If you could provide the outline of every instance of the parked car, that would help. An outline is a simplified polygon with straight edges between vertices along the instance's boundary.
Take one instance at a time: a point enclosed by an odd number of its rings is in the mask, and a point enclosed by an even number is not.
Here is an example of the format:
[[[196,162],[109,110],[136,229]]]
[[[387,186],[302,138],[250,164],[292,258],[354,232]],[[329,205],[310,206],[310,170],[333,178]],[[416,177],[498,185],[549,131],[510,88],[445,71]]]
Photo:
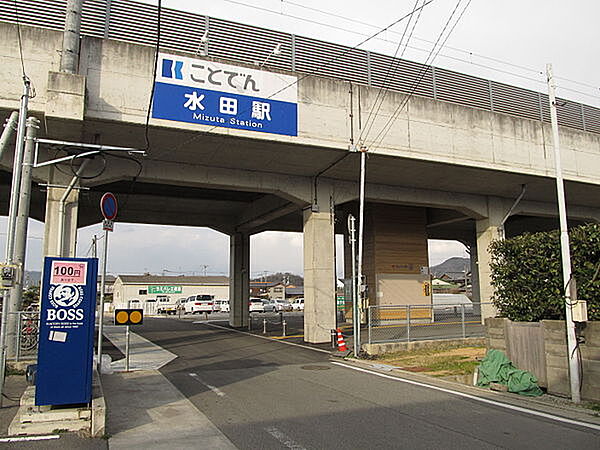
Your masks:
[[[278,312],[277,305],[274,301],[268,300],[263,300],[263,308],[264,312]]]
[[[289,301],[281,299],[276,299],[271,301],[275,304],[277,312],[288,311],[292,311],[292,306],[289,302]]]
[[[296,298],[291,304],[293,312],[294,311],[303,311],[304,309],[304,298]]]
[[[214,295],[201,294],[199,295],[195,295],[188,297],[185,303],[185,314],[205,313],[209,314],[213,312],[214,308]]]
[[[216,299],[214,305],[214,311],[217,312],[228,312],[230,311],[229,300],[223,299]]]
[[[259,298],[250,298],[249,301],[249,312],[265,312],[263,300]]]

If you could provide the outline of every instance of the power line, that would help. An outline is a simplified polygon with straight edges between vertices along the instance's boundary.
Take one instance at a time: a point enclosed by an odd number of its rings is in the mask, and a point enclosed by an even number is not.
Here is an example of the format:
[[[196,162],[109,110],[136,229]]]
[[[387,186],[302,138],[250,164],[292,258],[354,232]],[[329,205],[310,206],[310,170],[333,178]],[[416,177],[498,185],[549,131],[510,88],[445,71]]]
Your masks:
[[[470,57],[476,57],[536,74],[541,76],[545,76],[544,71],[500,59],[484,55],[460,48],[451,46],[444,46],[447,49],[466,54]],[[303,5],[287,0],[281,0],[282,2],[304,9],[364,26],[372,28],[378,28],[378,26],[373,24],[316,8]],[[451,59],[486,68],[517,76],[514,72],[509,72],[463,59],[450,56],[442,53],[441,56]],[[596,90],[600,89],[600,87],[564,77],[555,76],[555,79],[559,79],[590,88]],[[415,40],[424,42],[433,45],[433,41],[415,36]],[[362,34],[354,30],[344,29],[339,27],[334,28],[356,34]],[[333,27],[328,23],[315,22],[323,26]],[[408,47],[414,50],[421,51],[427,51],[417,47]],[[385,42],[393,42],[386,39],[378,38]],[[389,32],[393,34],[399,35],[399,33],[394,31]],[[545,84],[546,81],[533,80]]]
[[[161,24],[162,0],[158,0],[157,7],[157,32],[155,48],[155,54],[154,59],[152,81],[152,86],[147,111],[144,134],[146,147],[145,146],[145,150],[148,151],[150,147],[149,132],[149,123],[152,105],[154,97],[155,91],[155,83],[157,68],[158,59],[158,55],[160,50],[161,28]]]
[[[348,48],[340,54],[334,56],[316,69],[306,73],[296,79],[297,80],[290,83],[265,98],[270,99],[280,93],[291,87],[296,85],[306,78],[317,74],[327,66],[368,42],[396,25],[406,19],[411,17],[414,13],[421,10],[434,1],[435,0],[428,0],[415,10],[414,10],[409,13],[404,15],[390,24],[371,35],[354,46]],[[173,149],[169,149],[169,151],[175,151],[192,142],[201,136],[210,132],[218,127],[215,125],[203,132],[199,132]],[[223,0],[225,1],[242,5],[249,6],[234,0]],[[272,10],[268,10],[266,11],[273,12]],[[156,156],[160,156],[159,152]],[[255,7],[261,9],[263,8]]]
[[[415,81],[409,93],[396,109],[386,124],[382,128],[373,141],[373,145],[378,141],[381,143],[389,131],[394,122],[397,120],[399,114],[417,89],[425,75],[430,68],[430,64],[433,62],[459,22],[469,6],[472,0],[469,0],[442,42],[440,46],[436,49],[437,45],[451,22],[462,1],[463,0],[458,0],[455,7],[439,35],[418,77]],[[379,145],[378,143],[375,148]]]
[[[386,85],[391,75],[395,75],[400,65],[400,59],[396,59],[396,56],[402,44],[405,35],[411,22],[411,19],[406,25],[404,32],[399,42],[393,57],[394,58],[388,67],[388,69],[384,78],[382,89],[379,89],[375,100],[365,123],[365,126],[359,135],[358,142],[360,142],[364,132],[369,133],[382,106],[388,91]],[[422,9],[421,9],[414,23],[403,50],[400,56],[402,58],[410,41],[417,23],[419,20],[421,15]],[[414,11],[421,0],[416,0],[412,10]]]

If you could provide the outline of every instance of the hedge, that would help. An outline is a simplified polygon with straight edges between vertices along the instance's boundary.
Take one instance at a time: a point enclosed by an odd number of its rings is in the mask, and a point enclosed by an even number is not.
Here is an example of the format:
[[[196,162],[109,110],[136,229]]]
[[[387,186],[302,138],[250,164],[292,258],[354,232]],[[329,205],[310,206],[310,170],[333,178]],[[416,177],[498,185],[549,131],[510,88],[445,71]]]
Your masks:
[[[559,231],[550,232],[527,233],[510,239],[495,241],[490,245],[492,282],[495,292],[492,300],[502,316],[514,321],[526,321],[531,322],[546,319],[565,319],[564,299],[562,291],[562,273]],[[587,224],[569,230],[572,270],[577,286],[578,298],[587,302],[589,320],[600,320],[600,224]]]

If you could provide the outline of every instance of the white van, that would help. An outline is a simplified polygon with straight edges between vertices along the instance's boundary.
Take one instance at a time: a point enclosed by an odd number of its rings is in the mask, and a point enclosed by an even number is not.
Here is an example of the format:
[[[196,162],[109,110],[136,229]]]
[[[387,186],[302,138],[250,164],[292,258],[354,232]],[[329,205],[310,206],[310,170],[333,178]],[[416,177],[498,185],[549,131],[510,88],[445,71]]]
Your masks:
[[[185,314],[205,313],[209,314],[213,312],[214,306],[214,295],[201,294],[188,297],[185,303]]]

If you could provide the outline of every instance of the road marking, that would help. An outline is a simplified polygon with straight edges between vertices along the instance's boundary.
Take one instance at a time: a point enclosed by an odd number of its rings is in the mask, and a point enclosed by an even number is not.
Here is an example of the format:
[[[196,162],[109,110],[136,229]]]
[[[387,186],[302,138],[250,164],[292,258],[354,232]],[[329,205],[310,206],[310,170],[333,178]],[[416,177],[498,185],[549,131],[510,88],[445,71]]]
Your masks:
[[[2,438],[1,437],[0,442],[5,442],[9,443],[11,442],[34,441],[48,440],[59,439],[61,435],[54,435],[34,436],[14,437]]]
[[[202,384],[208,388],[218,396],[223,398],[226,394],[222,391],[216,387],[202,381],[196,373],[190,373],[189,376],[195,379]]]
[[[288,436],[275,427],[269,427],[264,430],[286,447],[293,450],[307,450]]]
[[[562,417],[505,403],[495,401],[469,394],[411,380],[400,378],[361,368],[337,362],[332,362],[332,364],[358,371],[389,379],[396,381],[414,385],[431,389],[473,400],[492,405],[521,412],[527,414],[533,415],[564,423],[580,426],[600,431],[600,425],[575,420]]]
[[[204,324],[213,327],[228,331],[234,332],[251,336],[262,339],[268,340],[272,342],[277,342],[288,345],[295,346],[323,353],[330,355],[332,353],[329,351],[300,344],[289,342],[283,340],[279,340],[268,337],[257,335],[243,331],[225,327],[211,323],[202,323]]]

